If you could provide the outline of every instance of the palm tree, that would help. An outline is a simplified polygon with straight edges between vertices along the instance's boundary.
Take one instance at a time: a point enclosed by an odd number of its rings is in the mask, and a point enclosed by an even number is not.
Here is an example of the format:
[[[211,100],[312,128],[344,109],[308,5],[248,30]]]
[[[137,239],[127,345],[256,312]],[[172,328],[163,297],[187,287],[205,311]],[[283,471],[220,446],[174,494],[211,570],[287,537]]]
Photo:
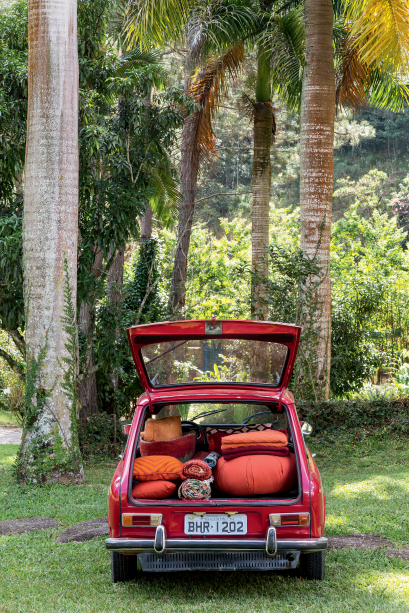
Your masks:
[[[319,339],[316,347],[312,349],[313,373],[319,397],[328,398],[330,381],[331,295],[329,263],[333,181],[333,141],[335,114],[336,90],[333,47],[333,6],[331,0],[305,0],[305,46],[306,52],[301,106],[300,181],[301,228],[301,245],[309,257],[318,257],[322,270],[322,279],[317,292],[316,306],[318,315],[316,323]],[[409,6],[406,0],[348,0],[346,4],[347,34],[342,40],[338,79],[337,100],[341,104],[359,108],[368,97],[375,105],[398,109],[408,92],[395,71],[407,69],[409,48]]]
[[[67,0],[63,3],[52,0],[29,0],[29,17],[28,120],[25,177],[23,245],[27,361],[26,400],[23,439],[18,464],[18,478],[24,481],[83,481],[83,476],[75,427],[75,400],[68,386],[75,386],[76,335],[75,330],[78,212],[78,60],[76,18],[76,0]],[[68,369],[73,376],[69,382],[65,375]]]
[[[178,2],[167,0],[158,3],[152,1],[132,5],[128,13],[127,24],[128,38],[134,45],[141,41],[161,46],[169,42],[187,45],[185,64],[185,90],[191,94],[197,105],[197,109],[185,119],[181,141],[181,193],[183,198],[180,208],[177,240],[169,301],[171,315],[176,312],[183,316],[187,263],[197,186],[197,179],[201,162],[206,157],[215,156],[214,136],[211,121],[225,88],[225,76],[236,77],[245,58],[241,41],[246,34],[254,32],[257,19],[248,1],[224,0],[203,3],[199,1],[185,0]],[[200,66],[195,74],[195,66]]]

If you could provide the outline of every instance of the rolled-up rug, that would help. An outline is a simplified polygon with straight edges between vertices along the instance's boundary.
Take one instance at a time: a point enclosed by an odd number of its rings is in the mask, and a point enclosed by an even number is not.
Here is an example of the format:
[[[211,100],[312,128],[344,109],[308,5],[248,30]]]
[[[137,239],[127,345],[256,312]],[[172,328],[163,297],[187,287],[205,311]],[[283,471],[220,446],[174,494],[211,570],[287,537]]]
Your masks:
[[[217,464],[218,459],[222,456],[218,453],[214,451],[210,453],[202,460],[207,464],[213,469]]]
[[[194,478],[189,478],[184,481],[180,486],[178,492],[178,498],[184,498],[190,500],[206,500],[210,499],[211,495],[211,488],[210,484],[213,480],[213,477],[209,477],[211,478],[206,480],[201,480]]]
[[[204,481],[208,479],[212,476],[212,471],[209,465],[205,462],[201,460],[196,459],[192,459],[184,464],[180,472],[180,476],[183,481],[191,478],[201,480],[199,481]]]

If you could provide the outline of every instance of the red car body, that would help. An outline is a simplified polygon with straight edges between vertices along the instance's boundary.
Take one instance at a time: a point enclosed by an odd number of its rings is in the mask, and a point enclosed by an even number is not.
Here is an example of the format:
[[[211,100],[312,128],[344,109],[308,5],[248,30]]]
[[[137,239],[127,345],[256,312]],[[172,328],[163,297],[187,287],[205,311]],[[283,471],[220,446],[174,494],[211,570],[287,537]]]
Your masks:
[[[113,580],[125,580],[131,556],[145,554],[145,570],[210,569],[252,568],[256,569],[293,567],[299,556],[313,561],[312,568],[321,563],[322,570],[305,573],[308,578],[323,578],[323,553],[327,547],[327,539],[323,536],[325,520],[325,496],[316,463],[305,444],[292,393],[287,388],[292,372],[299,342],[300,327],[267,322],[223,320],[221,338],[242,338],[279,342],[288,348],[287,360],[279,385],[213,382],[209,383],[166,385],[156,388],[149,380],[141,358],[141,348],[154,342],[205,338],[205,320],[151,324],[133,327],[127,330],[132,353],[140,380],[146,391],[138,399],[124,454],[116,469],[109,489],[107,507],[110,536],[105,546],[116,555],[115,559],[121,572],[113,570]],[[182,404],[188,402],[214,402],[215,397],[220,402],[259,403],[278,404],[285,410],[292,434],[298,474],[298,492],[294,498],[267,500],[263,498],[224,500],[152,500],[136,501],[132,499],[132,472],[136,446],[144,419],[156,404]],[[187,538],[184,531],[184,515],[192,513],[199,514],[222,513],[226,514],[239,512],[247,515],[248,530],[245,536],[208,537],[196,536]],[[141,519],[138,526],[123,526],[123,514],[137,514]],[[257,553],[257,562],[241,566],[233,561]],[[290,517],[308,513],[309,521],[307,525],[297,525]],[[160,524],[150,526],[147,517],[161,515]],[[272,517],[280,516],[279,525],[272,523]],[[175,562],[175,554],[179,554],[179,567]],[[146,561],[146,555],[150,555],[150,568]],[[194,558],[194,564],[185,561]],[[270,567],[265,561],[271,560]]]

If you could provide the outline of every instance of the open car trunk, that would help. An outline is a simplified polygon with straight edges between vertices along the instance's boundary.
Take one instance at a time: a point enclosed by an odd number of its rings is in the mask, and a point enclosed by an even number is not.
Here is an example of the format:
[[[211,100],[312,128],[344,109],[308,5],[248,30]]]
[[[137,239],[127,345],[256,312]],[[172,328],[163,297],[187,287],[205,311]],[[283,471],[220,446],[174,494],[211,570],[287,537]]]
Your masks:
[[[301,489],[299,483],[299,469],[292,434],[292,427],[286,407],[278,402],[269,404],[247,403],[193,403],[156,405],[146,408],[143,423],[135,446],[134,460],[142,457],[146,443],[143,438],[148,419],[165,423],[169,417],[180,418],[182,437],[175,439],[173,448],[171,439],[167,444],[172,456],[177,457],[176,445],[188,437],[194,440],[194,446],[187,458],[180,458],[185,462],[191,459],[204,459],[214,448],[215,440],[219,445],[217,451],[220,455],[217,465],[213,470],[214,481],[210,484],[211,490],[209,501],[221,505],[229,505],[232,501],[246,503],[265,501],[287,501],[290,505],[298,500]],[[247,466],[243,470],[243,461],[238,463],[230,460],[228,470],[232,473],[239,482],[244,480],[243,489],[240,493],[233,493],[221,487],[218,472],[220,460],[225,461],[220,448],[220,438],[237,434],[255,434],[268,431],[284,431],[288,439],[288,454],[284,456],[285,468],[292,471],[293,477],[290,486],[279,491],[264,491],[260,493],[246,492],[246,484],[250,479],[257,480],[257,476],[252,473],[260,469],[260,462],[263,462],[263,479],[267,476],[265,471],[282,470],[281,453],[265,456],[261,449],[257,456],[245,454]],[[177,494],[182,480],[178,480],[175,492],[160,501],[164,502],[192,503]],[[129,494],[130,500],[136,502],[148,502],[131,493],[139,481],[134,477]],[[267,448],[267,453],[273,453]]]
[[[203,461],[208,451],[217,451],[220,457],[207,486],[212,488],[207,504],[221,505],[225,502],[282,500],[295,501],[300,493],[299,465],[293,443],[293,425],[281,400],[291,377],[300,337],[300,327],[292,325],[253,321],[219,320],[213,318],[209,321],[203,320],[159,323],[132,327],[127,332],[134,361],[141,381],[149,400],[134,452],[134,467],[143,465],[137,458],[164,456],[174,457],[185,463],[193,459]],[[162,441],[158,438],[146,440],[148,429],[172,417],[179,421],[180,430],[173,438],[164,431]],[[192,504],[186,492],[177,488],[167,499],[179,504]],[[137,500],[136,493],[144,489],[133,482],[130,494],[130,500]],[[224,434],[233,437],[223,443]],[[155,461],[146,461],[147,465],[154,467]],[[193,447],[186,448],[188,441],[193,441]],[[152,478],[143,474],[139,478]]]

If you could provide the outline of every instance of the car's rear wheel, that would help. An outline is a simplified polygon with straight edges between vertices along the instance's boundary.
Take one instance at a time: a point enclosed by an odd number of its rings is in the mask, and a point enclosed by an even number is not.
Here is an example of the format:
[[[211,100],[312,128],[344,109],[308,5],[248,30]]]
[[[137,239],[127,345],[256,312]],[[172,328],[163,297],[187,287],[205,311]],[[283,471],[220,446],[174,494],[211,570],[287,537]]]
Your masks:
[[[325,572],[325,551],[317,551],[319,552],[305,553],[300,555],[300,570],[301,576],[309,580],[323,580]]]
[[[125,555],[111,550],[111,576],[113,583],[124,582],[129,581],[136,578],[138,574],[137,561],[137,555]]]

